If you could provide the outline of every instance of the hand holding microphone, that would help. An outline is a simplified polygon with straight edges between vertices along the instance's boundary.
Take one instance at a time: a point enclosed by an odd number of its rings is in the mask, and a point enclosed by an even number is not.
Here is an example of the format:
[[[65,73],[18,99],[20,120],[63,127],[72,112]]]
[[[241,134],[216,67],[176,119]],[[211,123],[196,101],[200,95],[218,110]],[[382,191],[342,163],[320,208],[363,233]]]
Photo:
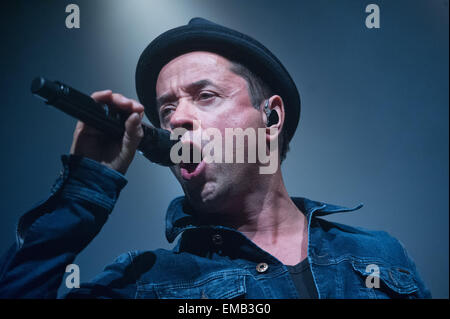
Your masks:
[[[78,121],[74,132],[73,141],[70,152],[72,154],[83,156],[93,159],[123,174],[125,174],[134,157],[137,148],[144,135],[141,120],[144,113],[144,108],[139,102],[127,98],[120,94],[114,93],[110,90],[94,92],[91,96],[96,102],[102,103],[117,110],[123,111],[123,114],[130,114],[125,122],[125,130],[123,136],[118,138],[113,138],[106,133],[101,131],[82,122]]]
[[[80,120],[77,124],[70,153],[88,157],[104,164],[124,174],[127,170],[137,149],[149,160],[164,166],[174,165],[170,157],[170,149],[179,141],[170,139],[170,131],[150,126],[141,122],[144,112],[144,107],[138,102],[108,90],[95,92],[90,97],[58,81],[53,82],[38,76],[32,81],[31,90],[33,94],[45,100],[46,104],[51,105]]]

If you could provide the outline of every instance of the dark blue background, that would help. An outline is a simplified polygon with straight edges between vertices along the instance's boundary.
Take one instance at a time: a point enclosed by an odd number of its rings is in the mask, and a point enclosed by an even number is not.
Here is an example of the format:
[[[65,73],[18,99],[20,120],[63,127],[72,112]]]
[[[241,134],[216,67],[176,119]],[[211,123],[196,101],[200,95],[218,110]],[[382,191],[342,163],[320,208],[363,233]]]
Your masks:
[[[328,218],[343,223],[388,231],[406,246],[435,298],[448,298],[448,235],[449,189],[448,128],[448,0],[418,1],[255,1],[193,1],[77,1],[81,11],[81,29],[66,29],[65,24],[67,1],[15,1],[1,7],[1,59],[1,147],[0,251],[5,251],[14,240],[14,229],[20,215],[36,202],[46,196],[61,167],[59,156],[69,151],[75,120],[37,100],[29,92],[30,81],[35,75],[61,80],[86,93],[108,88],[135,99],[134,75],[136,63],[141,52],[153,38],[170,28],[185,24],[193,16],[201,16],[251,35],[269,47],[283,62],[297,83],[303,102],[302,118],[283,169],[285,181],[290,194],[348,206],[362,202],[366,205],[362,210]],[[75,260],[81,269],[81,281],[88,281],[118,254],[133,249],[170,248],[164,237],[164,216],[167,205],[174,196],[182,194],[182,190],[168,169],[152,164],[138,154],[127,175],[129,182],[109,220],[99,235]],[[381,29],[365,28],[365,6],[371,3],[379,4],[381,11]]]

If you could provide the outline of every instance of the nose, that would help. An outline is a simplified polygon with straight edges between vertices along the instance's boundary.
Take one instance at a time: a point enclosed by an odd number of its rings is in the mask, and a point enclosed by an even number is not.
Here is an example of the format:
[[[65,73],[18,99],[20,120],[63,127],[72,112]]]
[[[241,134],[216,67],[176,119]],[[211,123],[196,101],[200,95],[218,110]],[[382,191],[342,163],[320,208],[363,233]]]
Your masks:
[[[191,102],[186,99],[180,99],[178,104],[176,108],[169,121],[169,125],[172,130],[176,128],[183,128],[189,131],[195,130],[194,123],[197,119],[196,118],[195,106]]]

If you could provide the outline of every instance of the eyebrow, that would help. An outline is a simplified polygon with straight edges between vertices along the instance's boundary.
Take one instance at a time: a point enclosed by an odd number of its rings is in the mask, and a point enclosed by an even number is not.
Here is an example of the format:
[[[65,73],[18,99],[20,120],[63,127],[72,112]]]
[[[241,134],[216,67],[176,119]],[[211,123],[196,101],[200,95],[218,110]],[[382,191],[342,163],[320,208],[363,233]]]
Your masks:
[[[192,83],[185,87],[185,90],[190,93],[195,92],[208,86],[211,86],[216,88],[217,89],[221,89],[211,81],[207,79],[203,79]],[[156,104],[158,108],[159,108],[166,103],[175,101],[177,98],[175,94],[171,93],[166,93],[156,99]]]

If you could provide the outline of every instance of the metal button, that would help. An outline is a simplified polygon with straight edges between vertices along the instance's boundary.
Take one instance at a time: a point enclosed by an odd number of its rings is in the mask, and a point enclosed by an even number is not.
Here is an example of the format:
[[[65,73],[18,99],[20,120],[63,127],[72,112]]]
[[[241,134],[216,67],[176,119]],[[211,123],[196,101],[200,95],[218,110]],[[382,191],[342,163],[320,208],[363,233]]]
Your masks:
[[[212,236],[212,240],[215,245],[222,245],[223,243],[223,239],[221,235],[219,234],[215,234]]]
[[[269,267],[268,264],[263,262],[264,263],[259,263],[256,267],[257,272],[262,273],[266,271],[267,271],[268,267]]]

